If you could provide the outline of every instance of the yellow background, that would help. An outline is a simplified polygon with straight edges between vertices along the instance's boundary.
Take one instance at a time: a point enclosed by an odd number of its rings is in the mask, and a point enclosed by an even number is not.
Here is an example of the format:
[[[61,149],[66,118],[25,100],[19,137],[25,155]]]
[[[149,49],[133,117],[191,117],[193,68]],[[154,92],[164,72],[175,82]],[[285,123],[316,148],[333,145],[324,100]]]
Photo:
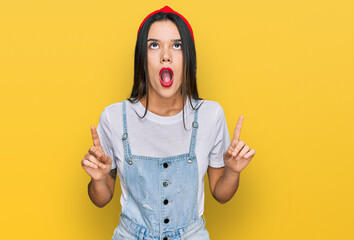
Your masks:
[[[353,93],[354,33],[354,5],[352,1],[305,0],[291,1],[276,0],[218,1],[48,1],[4,1],[0,2],[1,156],[1,239],[110,239],[119,220],[121,191],[118,182],[113,200],[105,208],[97,208],[90,200],[87,193],[87,185],[90,179],[79,163],[92,144],[90,125],[96,125],[105,106],[129,97],[133,80],[133,60],[137,29],[147,14],[166,5],[183,14],[193,27],[197,53],[197,77],[199,92],[202,98],[219,102],[224,109],[231,136],[239,115],[245,116],[240,138],[257,151],[256,155],[248,167],[241,173],[240,186],[234,198],[223,206],[211,197],[207,177],[205,186],[206,196],[205,205],[206,227],[212,239],[235,239],[239,240],[268,239],[354,239],[353,143],[354,101]]]

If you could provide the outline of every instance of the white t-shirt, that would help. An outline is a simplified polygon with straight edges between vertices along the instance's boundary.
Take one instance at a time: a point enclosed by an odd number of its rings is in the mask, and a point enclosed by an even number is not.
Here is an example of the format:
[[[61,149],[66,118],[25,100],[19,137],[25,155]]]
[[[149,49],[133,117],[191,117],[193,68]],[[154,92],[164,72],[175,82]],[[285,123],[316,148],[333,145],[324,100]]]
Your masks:
[[[192,123],[194,119],[194,110],[191,108],[188,97],[184,109],[184,115],[186,131],[183,124],[183,111],[173,116],[161,116],[148,111],[144,118],[138,118],[144,115],[145,108],[140,102],[134,103],[126,102],[126,108],[128,139],[131,150],[131,154],[136,155],[155,157],[168,157],[188,153],[192,131]],[[198,210],[199,216],[202,216],[204,209],[204,177],[207,171],[208,165],[215,168],[224,167],[223,154],[230,144],[230,138],[223,109],[218,102],[207,100],[199,100],[198,106],[203,102],[198,111],[198,124],[195,149],[197,160],[199,176],[198,183]],[[120,200],[122,209],[127,199],[127,192],[123,177],[124,150],[122,138],[123,131],[122,102],[118,102],[105,107],[101,114],[97,128],[98,133],[101,145],[105,153],[112,158],[112,164],[111,169],[116,168],[119,176],[122,193]]]

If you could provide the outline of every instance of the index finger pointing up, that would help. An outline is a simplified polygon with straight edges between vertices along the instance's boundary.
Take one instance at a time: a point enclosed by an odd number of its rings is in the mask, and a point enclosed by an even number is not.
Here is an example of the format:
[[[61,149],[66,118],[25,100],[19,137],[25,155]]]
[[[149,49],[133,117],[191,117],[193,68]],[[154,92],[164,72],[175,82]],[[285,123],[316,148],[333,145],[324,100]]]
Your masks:
[[[235,140],[238,142],[239,140],[241,128],[243,120],[243,116],[241,115],[239,118],[234,131],[233,138]]]
[[[94,125],[91,125],[91,129],[92,137],[94,145],[94,146],[98,146],[96,147],[100,146],[100,142],[98,134],[96,129]]]

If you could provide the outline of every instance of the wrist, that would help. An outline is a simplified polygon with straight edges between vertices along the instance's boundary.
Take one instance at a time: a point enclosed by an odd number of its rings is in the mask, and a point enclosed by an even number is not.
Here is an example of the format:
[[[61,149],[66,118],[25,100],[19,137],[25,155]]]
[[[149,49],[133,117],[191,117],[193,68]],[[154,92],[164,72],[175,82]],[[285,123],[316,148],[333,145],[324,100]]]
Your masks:
[[[98,179],[91,178],[91,182],[95,183],[96,184],[100,184],[108,182],[107,181],[107,176],[103,176],[102,178],[98,178]]]
[[[236,176],[240,176],[241,171],[237,171],[230,167],[226,165],[225,166],[225,172],[226,174],[230,174]]]

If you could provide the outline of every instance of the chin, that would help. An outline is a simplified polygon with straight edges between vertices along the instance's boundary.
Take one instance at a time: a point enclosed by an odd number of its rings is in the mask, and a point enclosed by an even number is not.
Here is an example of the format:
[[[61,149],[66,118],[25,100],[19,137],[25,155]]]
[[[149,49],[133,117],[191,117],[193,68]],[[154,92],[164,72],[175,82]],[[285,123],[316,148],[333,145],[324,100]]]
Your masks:
[[[161,85],[160,81],[158,79],[158,82],[156,82],[155,86],[152,87],[151,85],[149,86],[151,91],[152,89],[159,97],[166,98],[170,98],[176,96],[180,91],[181,84],[176,83],[178,82],[173,82],[173,84],[169,87],[167,88]]]
[[[168,89],[170,90],[163,89],[163,90],[158,92],[158,95],[164,98],[170,98],[176,95],[177,91],[174,91],[171,89],[172,90]]]

